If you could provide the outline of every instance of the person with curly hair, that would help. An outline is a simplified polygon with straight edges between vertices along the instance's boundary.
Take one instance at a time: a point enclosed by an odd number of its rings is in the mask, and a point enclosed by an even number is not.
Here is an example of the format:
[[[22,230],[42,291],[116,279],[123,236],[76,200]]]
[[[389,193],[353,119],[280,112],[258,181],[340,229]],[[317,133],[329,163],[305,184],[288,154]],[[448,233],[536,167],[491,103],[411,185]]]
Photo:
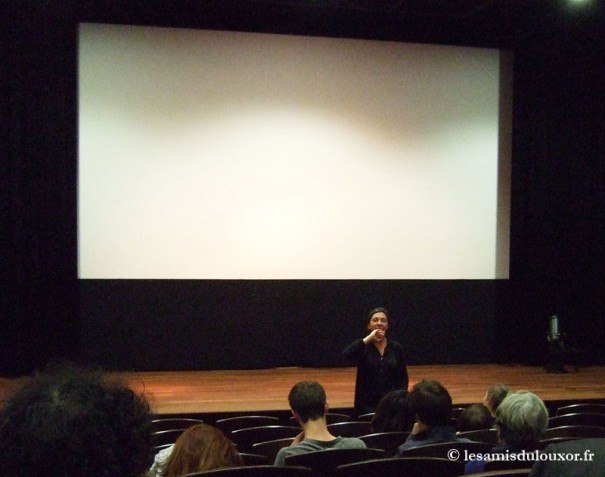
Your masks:
[[[58,477],[99,477],[104,476],[137,477],[144,473],[149,461],[151,445],[151,416],[148,402],[123,384],[106,379],[101,372],[85,370],[69,365],[54,365],[35,376],[9,398],[0,414],[0,476],[5,477],[44,477],[51,475]]]

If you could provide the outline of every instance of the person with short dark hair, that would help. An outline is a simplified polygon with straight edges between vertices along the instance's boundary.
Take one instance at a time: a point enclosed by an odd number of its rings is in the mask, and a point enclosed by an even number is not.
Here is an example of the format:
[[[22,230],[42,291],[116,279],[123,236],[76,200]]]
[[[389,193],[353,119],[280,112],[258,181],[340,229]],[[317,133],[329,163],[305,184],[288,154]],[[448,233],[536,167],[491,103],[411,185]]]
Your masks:
[[[404,348],[400,343],[387,337],[387,332],[389,328],[389,312],[384,308],[375,308],[369,312],[365,324],[366,332],[370,332],[362,339],[356,339],[343,350],[343,356],[348,360],[355,363],[357,367],[354,402],[355,411],[358,415],[370,413],[375,411],[381,399],[390,391],[399,389],[408,390],[408,374],[404,356]]]
[[[458,417],[458,432],[462,432],[476,430],[490,429],[494,423],[494,419],[489,409],[482,404],[471,404],[462,410]]]
[[[446,388],[436,380],[422,380],[413,387],[409,395],[410,408],[416,420],[410,435],[398,449],[398,454],[402,454],[405,450],[424,445],[441,442],[468,442],[469,439],[457,437],[455,429],[450,422],[452,407],[452,399]]]
[[[371,422],[373,432],[410,432],[414,423],[414,417],[411,412],[408,398],[409,394],[407,390],[395,390],[386,394],[380,402],[375,412]]]
[[[151,418],[149,406],[146,400],[121,383],[107,380],[100,372],[79,369],[70,365],[56,365],[37,375],[9,398],[0,415],[0,476],[5,477],[46,477],[50,475],[58,477],[138,477],[144,473],[149,462],[151,446]]]
[[[303,381],[296,384],[291,390],[288,398],[292,414],[302,427],[303,432],[296,436],[290,446],[280,449],[275,460],[274,465],[285,465],[285,457],[321,450],[344,448],[367,448],[362,440],[355,438],[334,437],[327,429],[326,414],[328,410],[328,405],[324,388],[319,383],[311,381]]]

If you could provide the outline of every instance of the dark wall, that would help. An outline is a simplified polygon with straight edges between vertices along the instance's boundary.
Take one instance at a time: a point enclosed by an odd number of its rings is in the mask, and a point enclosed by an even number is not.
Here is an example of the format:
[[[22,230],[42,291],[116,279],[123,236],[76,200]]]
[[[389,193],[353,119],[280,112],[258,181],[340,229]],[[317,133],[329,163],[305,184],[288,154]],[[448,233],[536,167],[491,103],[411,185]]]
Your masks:
[[[393,310],[395,335],[408,347],[410,363],[507,361],[542,362],[548,315],[558,312],[563,327],[586,352],[585,362],[604,363],[605,335],[604,168],[605,106],[603,10],[596,1],[588,13],[558,11],[561,2],[511,2],[506,9],[498,10],[499,2],[477,2],[494,10],[474,8],[463,14],[434,10],[392,9],[407,2],[332,2],[346,9],[322,7],[320,2],[207,1],[92,2],[71,0],[1,1],[0,136],[0,232],[1,314],[0,373],[11,376],[26,373],[56,357],[96,361],[110,368],[138,369],[252,367],[279,365],[330,365],[340,363],[340,347],[361,331],[356,323],[371,306],[385,305]],[[510,48],[515,54],[511,250],[511,276],[507,281],[245,282],[77,281],[77,25],[79,20],[341,36]],[[385,5],[382,11],[368,10],[367,6]],[[428,2],[408,2],[418,9]],[[551,4],[547,15],[539,9]],[[465,2],[442,2],[446,5],[460,5]]]

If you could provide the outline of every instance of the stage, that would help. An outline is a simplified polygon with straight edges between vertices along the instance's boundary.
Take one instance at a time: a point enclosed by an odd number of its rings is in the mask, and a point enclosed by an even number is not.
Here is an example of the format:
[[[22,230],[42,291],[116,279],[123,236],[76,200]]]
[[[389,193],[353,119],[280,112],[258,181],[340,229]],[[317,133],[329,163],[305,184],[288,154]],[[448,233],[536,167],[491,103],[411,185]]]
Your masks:
[[[295,367],[254,370],[180,371],[137,372],[122,372],[111,374],[125,381],[130,387],[146,396],[154,413],[159,415],[178,414],[217,416],[247,413],[267,413],[282,414],[288,412],[287,396],[292,385],[301,380],[314,380],[324,384],[331,410],[351,410],[353,403],[355,368],[301,368]],[[449,390],[455,405],[481,402],[487,388],[494,383],[505,383],[513,390],[532,390],[552,406],[573,401],[605,401],[605,366],[586,367],[563,374],[549,374],[541,367],[516,365],[480,364],[462,364],[457,365],[433,365],[409,366],[410,386],[425,378],[437,379]],[[0,377],[0,399],[4,399],[27,378],[9,379]]]
[[[352,409],[356,368],[277,368],[258,370],[196,371],[172,372],[120,373],[130,386],[147,396],[155,414],[206,413],[230,413],[280,411],[288,411],[287,394],[296,381],[313,380],[320,382],[326,389],[329,404],[332,409]],[[505,383],[515,390],[525,389],[533,391],[546,401],[595,400],[605,400],[605,367],[589,367],[563,374],[549,374],[541,367],[519,366],[492,365],[429,365],[408,367],[410,386],[425,378],[436,379],[446,386],[452,396],[454,404],[481,402],[488,387],[496,383]]]

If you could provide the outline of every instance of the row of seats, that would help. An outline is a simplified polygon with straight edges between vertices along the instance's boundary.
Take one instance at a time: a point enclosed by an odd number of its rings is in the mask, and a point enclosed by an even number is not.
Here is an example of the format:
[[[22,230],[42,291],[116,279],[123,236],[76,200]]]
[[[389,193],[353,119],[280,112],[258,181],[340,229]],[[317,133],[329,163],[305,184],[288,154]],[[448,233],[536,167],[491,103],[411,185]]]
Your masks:
[[[560,416],[553,418],[545,432],[540,436],[544,440],[565,437],[605,437],[605,421],[599,421],[593,416],[600,416],[605,418],[605,415],[580,415],[568,415],[574,419],[560,419],[568,416]],[[287,438],[292,438],[300,432],[300,428],[295,426],[273,425],[262,425],[247,428],[224,431],[238,446],[241,451],[251,451],[253,444]],[[372,433],[371,423],[363,421],[349,421],[329,424],[328,429],[332,434],[347,437],[373,436],[367,438],[366,444],[382,448],[401,439],[401,443],[407,438],[407,433]],[[168,419],[163,422],[154,421],[154,446],[160,446],[174,442],[184,429],[202,421],[193,419]],[[476,441],[496,444],[498,437],[496,429],[486,429],[462,432],[460,436]],[[576,420],[578,416],[587,416],[585,420]],[[581,424],[565,424],[577,422]]]
[[[391,475],[406,477],[427,477],[431,476],[450,477],[456,477],[464,475],[464,462],[440,458],[372,458],[364,460],[353,460],[366,455],[371,457],[372,453],[370,449],[343,449],[335,450],[319,451],[302,455],[315,457],[313,462],[301,460],[302,465],[294,465],[294,456],[288,458],[291,462],[284,466],[273,466],[269,465],[250,467],[252,466],[220,469],[188,474],[186,477],[315,477],[383,477]],[[521,477],[529,475],[530,467],[525,468],[492,470],[470,475],[477,477],[497,476],[502,477]]]
[[[311,475],[318,477],[383,477],[387,475],[396,475],[404,477],[420,477],[431,476],[454,477],[462,475],[464,471],[464,455],[489,453],[492,447],[489,443],[467,442],[444,442],[446,443],[433,444],[411,449],[402,456],[394,458],[386,458],[381,450],[371,449],[344,449],[313,452],[286,458],[286,467],[279,470],[266,470],[257,468],[256,472],[244,469],[242,475],[238,469],[233,469],[232,472],[222,471],[222,476],[254,475],[272,477],[282,476]],[[532,462],[517,460],[487,462],[483,473],[472,475],[476,477],[529,475]],[[444,454],[450,457],[453,449],[458,451],[459,459],[444,458]],[[207,472],[190,475],[211,475]],[[305,467],[313,472],[304,471]]]
[[[581,413],[598,414],[605,414],[605,404],[590,402],[581,402],[577,403],[563,405],[556,407],[555,416],[560,416],[560,415]],[[455,419],[466,408],[463,406],[457,406],[452,409],[452,415]],[[372,414],[371,413],[366,416],[371,419]]]
[[[287,426],[262,426],[243,430],[235,430],[230,435],[237,444],[246,465],[260,465],[273,463],[278,452],[281,448],[289,445],[299,429]],[[559,428],[548,429],[539,443],[539,448],[543,449],[549,444],[571,439],[594,437],[605,438],[605,428],[593,426],[563,426]],[[408,432],[387,432],[383,433],[373,433],[359,436],[369,448],[380,451],[384,457],[391,457],[395,455],[397,447],[403,443],[408,436]],[[485,453],[491,450],[497,437],[497,431],[493,430],[483,431],[488,438],[483,440],[477,431],[471,431],[464,433],[465,437],[472,438],[476,442],[468,443],[455,443],[462,448],[474,453]],[[447,451],[453,449],[454,443],[444,443],[413,448],[406,451],[405,456],[410,457],[447,457]],[[238,442],[237,438],[238,434],[246,434],[246,440]],[[273,436],[280,435],[282,432],[284,436],[274,439],[267,438]],[[159,434],[172,433],[173,431],[160,431]],[[180,435],[182,429],[174,432]],[[166,443],[162,446],[170,445]]]
[[[589,424],[584,421],[588,418],[577,416],[581,415],[590,414],[592,425],[605,426],[603,418],[595,415],[605,415],[605,404],[593,403],[577,403],[557,407],[555,416],[551,417],[551,427],[558,425],[572,425]],[[212,424],[227,433],[237,429],[270,425],[279,425],[284,424],[278,417],[267,415],[247,415],[224,418],[216,421]],[[158,418],[153,423],[153,430],[158,431],[179,428],[201,422],[203,420],[184,417],[174,417],[172,418]],[[353,419],[349,414],[328,412],[326,416],[328,424],[350,421],[364,421],[371,422],[374,413],[363,414]],[[452,414],[455,420],[465,407],[453,407]],[[287,425],[297,425],[294,419],[290,418]],[[560,418],[564,415],[575,417]]]
[[[242,450],[249,450],[253,443],[288,437],[294,437],[301,431],[299,425],[285,425],[275,424],[280,420],[267,416],[243,416],[239,418],[229,418],[234,420],[227,422],[216,421],[215,426],[227,434],[238,446]],[[166,419],[167,423],[160,419],[153,422],[154,447],[174,442],[183,430],[202,421],[191,419]],[[345,421],[327,424],[331,433],[345,437],[354,437],[372,433],[371,423],[367,421]]]
[[[358,467],[371,466],[370,462],[377,460],[388,466],[413,465],[401,462],[402,458],[419,460],[436,459],[435,465],[453,465],[438,462],[449,460],[446,453],[455,447],[454,442],[412,448],[402,456],[394,458],[397,447],[405,441],[409,432],[394,432],[372,433],[371,415],[364,416],[364,420],[353,420],[347,415],[333,413],[328,426],[332,434],[348,437],[358,437],[365,441],[368,448],[363,450],[355,449],[331,450],[328,458],[323,451],[288,457],[287,463],[290,468],[304,467],[314,469],[314,476],[321,476],[339,466],[356,465],[359,460],[365,462]],[[232,417],[216,421],[214,425],[224,431],[236,444],[247,467],[255,467],[258,472],[265,466],[271,466],[279,449],[290,444],[300,429],[294,420],[282,426],[278,417],[264,415]],[[548,428],[541,438],[540,449],[555,442],[586,437],[605,438],[605,413],[595,412],[605,410],[605,405],[588,404],[567,406],[558,411],[556,416],[551,417]],[[202,422],[202,419],[184,418],[160,418],[153,422],[156,451],[173,443],[186,428]],[[463,443],[461,450],[472,453],[488,453],[497,442],[498,434],[494,428],[477,431],[470,431],[460,434],[475,442]],[[502,463],[489,463],[485,471],[504,470]],[[459,474],[454,468],[444,474],[445,469],[436,473],[452,477]],[[370,477],[372,470],[367,468],[363,473],[365,477]],[[410,469],[402,475],[414,475]],[[352,475],[353,469],[347,469],[347,475]],[[567,411],[583,411],[564,414]],[[513,465],[523,467],[524,463]]]
[[[593,403],[577,403],[557,407],[556,416],[567,414],[583,413],[598,414],[605,414],[605,404]]]

